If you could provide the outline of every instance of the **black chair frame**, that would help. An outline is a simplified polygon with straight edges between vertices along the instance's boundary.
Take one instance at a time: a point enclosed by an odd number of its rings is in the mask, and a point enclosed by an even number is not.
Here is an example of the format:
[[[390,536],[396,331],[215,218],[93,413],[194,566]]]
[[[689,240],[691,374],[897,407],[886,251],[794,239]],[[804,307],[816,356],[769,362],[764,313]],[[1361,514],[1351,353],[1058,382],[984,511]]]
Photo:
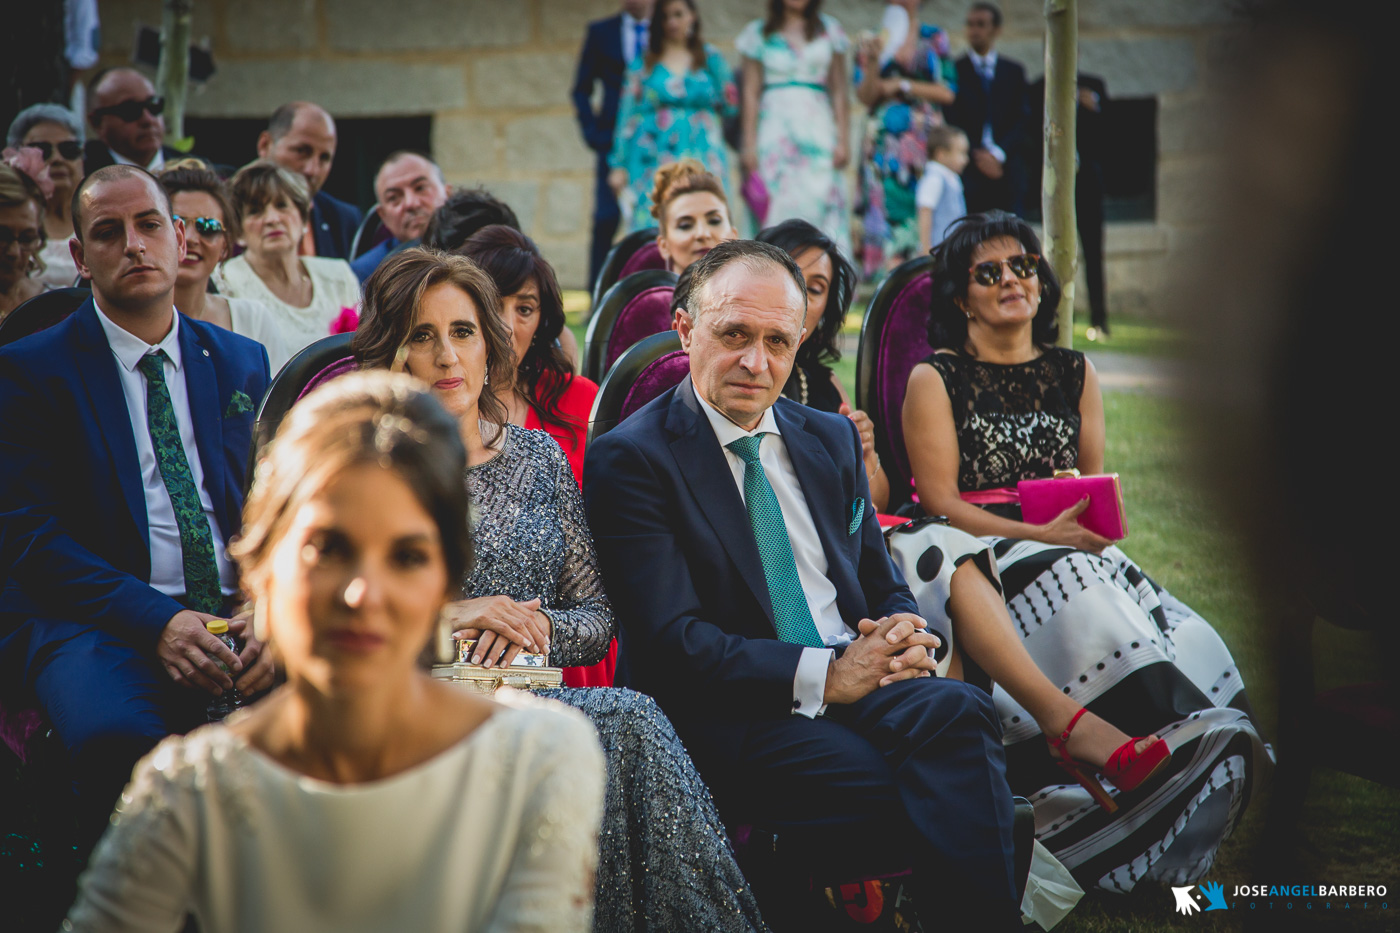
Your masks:
[[[932,257],[922,256],[904,262],[889,273],[877,286],[867,306],[860,333],[856,365],[856,407],[870,415],[873,422],[876,452],[887,471],[893,471],[900,460],[895,457],[890,436],[886,427],[888,417],[900,418],[901,412],[884,412],[880,410],[877,386],[879,353],[883,334],[889,313],[899,295],[913,280],[932,271]],[[892,475],[889,482],[891,498],[886,511],[892,514],[908,500],[909,477]]]
[[[600,382],[606,373],[605,363],[608,343],[618,316],[631,300],[650,288],[668,285],[674,287],[678,277],[675,273],[665,270],[644,270],[615,283],[602,298],[591,318],[585,336],[582,365],[583,375],[595,382]]]
[[[377,201],[365,214],[354,234],[350,246],[348,262],[356,259],[374,245],[376,236],[383,224],[379,212],[379,205]]]
[[[16,307],[0,324],[0,346],[7,345],[55,325],[77,310],[92,295],[89,288],[70,287],[49,290],[33,297]]]
[[[310,380],[331,364],[350,355],[350,344],[355,334],[343,333],[320,338],[294,355],[274,377],[258,409],[252,435],[246,483],[251,488],[257,462],[266,446],[272,439],[285,416]]]
[[[624,352],[602,380],[590,414],[587,441],[591,445],[595,438],[602,436],[618,424],[622,406],[639,376],[650,366],[665,355],[682,349],[678,332],[667,331],[646,337]]]
[[[659,229],[655,227],[647,227],[632,232],[626,235],[610,249],[591,289],[591,315],[595,315],[604,294],[617,282],[626,263],[643,245],[656,239],[659,234]]]

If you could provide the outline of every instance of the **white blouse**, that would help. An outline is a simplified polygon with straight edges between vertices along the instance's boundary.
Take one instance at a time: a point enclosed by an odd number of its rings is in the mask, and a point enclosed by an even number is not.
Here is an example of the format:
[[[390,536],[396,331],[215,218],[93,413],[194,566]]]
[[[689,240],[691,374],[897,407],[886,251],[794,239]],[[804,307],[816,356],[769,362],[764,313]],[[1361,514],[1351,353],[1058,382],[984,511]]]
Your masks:
[[[232,331],[262,343],[268,353],[271,373],[274,377],[292,355],[285,342],[285,338],[271,309],[259,301],[247,298],[227,297],[230,314]]]
[[[166,739],[140,763],[81,881],[80,894],[62,929],[81,931],[180,931],[190,911],[204,933],[271,931],[374,933],[385,931],[588,931],[590,925],[605,777],[603,759],[593,727],[581,714],[558,703],[507,695],[494,715],[458,744],[409,771],[367,784],[335,785],[294,773],[254,749],[235,733],[218,724]]]
[[[303,267],[310,277],[313,291],[311,303],[306,308],[299,308],[283,301],[271,291],[251,267],[244,254],[220,264],[213,277],[220,294],[229,297],[248,298],[264,304],[271,310],[289,356],[315,341],[330,334],[330,326],[345,307],[358,308],[360,301],[360,288],[358,280],[348,263],[343,260],[323,257],[300,257]]]

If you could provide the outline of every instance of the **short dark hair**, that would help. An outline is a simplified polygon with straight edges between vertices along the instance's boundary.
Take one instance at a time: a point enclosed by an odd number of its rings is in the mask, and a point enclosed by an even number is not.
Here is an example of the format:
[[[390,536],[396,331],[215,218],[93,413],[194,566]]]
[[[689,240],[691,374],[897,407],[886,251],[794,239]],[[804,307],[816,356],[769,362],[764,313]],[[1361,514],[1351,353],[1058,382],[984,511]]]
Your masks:
[[[383,372],[352,373],[321,386],[292,408],[258,465],[256,479],[245,506],[242,536],[230,549],[248,581],[260,590],[265,584],[270,559],[301,504],[318,494],[333,479],[356,465],[376,464],[392,470],[409,488],[437,527],[446,566],[449,592],[456,592],[473,564],[472,536],[468,520],[468,494],[463,478],[467,463],[458,423],[424,387],[410,376]]]
[[[454,251],[480,229],[495,224],[500,224],[517,230],[521,228],[518,218],[509,206],[492,195],[484,187],[454,192],[434,213],[423,235],[423,246],[448,252]]]
[[[735,239],[719,243],[692,265],[690,286],[688,292],[686,309],[694,320],[702,313],[706,290],[711,280],[727,265],[738,263],[757,273],[767,266],[777,266],[787,273],[798,289],[804,311],[806,306],[806,291],[805,280],[799,267],[787,252],[773,245],[755,240]]]
[[[303,176],[267,159],[259,159],[244,166],[235,173],[229,183],[229,191],[240,225],[244,217],[261,212],[266,206],[280,198],[286,198],[298,211],[305,222],[310,220],[314,206],[312,194]]]
[[[996,210],[965,217],[954,223],[945,239],[931,250],[933,258],[931,311],[928,327],[928,338],[931,348],[938,349],[946,348],[962,351],[967,343],[967,316],[960,304],[966,300],[973,254],[980,245],[991,240],[1005,238],[1016,240],[1027,252],[1040,255],[1042,251],[1041,244],[1030,225],[1015,215]],[[1062,293],[1061,284],[1046,258],[1040,257],[1037,273],[1041,286],[1041,300],[1032,324],[1032,340],[1043,346],[1054,345],[1059,335],[1057,312]]]
[[[799,364],[836,362],[840,360],[839,335],[854,296],[858,278],[855,268],[833,240],[812,224],[802,219],[791,219],[761,230],[755,239],[776,246],[795,258],[796,254],[811,248],[819,249],[829,256],[833,269],[831,288],[825,310],[815,332],[804,341],[797,354]]]
[[[275,141],[279,139],[290,131],[297,115],[303,107],[305,103],[297,101],[284,104],[278,107],[273,113],[266,128],[270,137]]]
[[[152,174],[141,167],[119,163],[100,168],[86,175],[75,188],[70,205],[74,229],[74,235],[81,243],[83,239],[83,222],[81,206],[82,195],[94,184],[116,180],[125,177],[143,177],[149,180],[154,188],[160,195],[160,203],[164,204],[168,216],[173,214],[173,207],[170,194]]]
[[[959,127],[944,123],[929,129],[926,139],[926,149],[928,157],[932,159],[937,151],[944,149],[950,149],[955,141],[959,138],[967,139],[966,132]]]
[[[365,283],[360,322],[351,343],[351,352],[362,368],[390,369],[399,350],[406,345],[416,323],[423,296],[431,288],[440,284],[453,284],[469,296],[476,307],[487,350],[486,375],[497,386],[508,384],[514,367],[510,334],[500,317],[500,302],[497,288],[488,274],[468,258],[423,248],[411,248],[392,254],[381,263]],[[503,426],[508,418],[506,408],[489,389],[482,390],[479,403],[481,420]]]
[[[999,6],[989,0],[979,0],[971,5],[969,12],[982,11],[989,13],[991,17],[994,28],[1000,28],[1003,23],[1003,15]]]

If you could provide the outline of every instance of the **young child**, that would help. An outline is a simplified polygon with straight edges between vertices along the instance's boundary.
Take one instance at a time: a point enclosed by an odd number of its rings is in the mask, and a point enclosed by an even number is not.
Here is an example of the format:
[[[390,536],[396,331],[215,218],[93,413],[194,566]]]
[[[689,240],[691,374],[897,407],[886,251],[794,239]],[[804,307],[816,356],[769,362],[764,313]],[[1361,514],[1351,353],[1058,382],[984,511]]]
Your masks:
[[[961,129],[946,124],[929,129],[927,140],[928,161],[915,192],[921,248],[925,253],[935,244],[941,241],[951,223],[966,214],[966,203],[960,174],[969,162],[969,144],[967,136]]]

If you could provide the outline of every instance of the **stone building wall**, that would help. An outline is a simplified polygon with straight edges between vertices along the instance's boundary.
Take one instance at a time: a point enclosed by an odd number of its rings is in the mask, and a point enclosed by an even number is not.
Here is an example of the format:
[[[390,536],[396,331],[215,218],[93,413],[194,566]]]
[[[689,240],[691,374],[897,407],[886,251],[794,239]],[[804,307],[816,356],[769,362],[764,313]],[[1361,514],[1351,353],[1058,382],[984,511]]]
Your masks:
[[[195,0],[194,40],[209,40],[219,71],[189,98],[188,114],[201,117],[263,117],[288,99],[314,99],[339,117],[431,114],[433,153],[454,185],[484,184],[511,204],[557,268],[566,287],[584,286],[594,159],[581,141],[568,94],[586,22],[617,10],[617,0]],[[1166,306],[1160,295],[1171,257],[1197,233],[1211,199],[1209,183],[1215,152],[1213,95],[1234,29],[1225,0],[1081,0],[1081,68],[1104,76],[1113,96],[1155,96],[1159,103],[1159,161],[1156,222],[1110,225],[1107,238],[1110,308],[1149,315]],[[102,0],[104,64],[117,64],[129,52],[137,22],[159,26],[161,0]],[[1002,52],[1025,63],[1032,79],[1042,73],[1041,0],[1006,0]],[[766,6],[761,0],[699,0],[706,37],[732,55],[732,37]],[[823,6],[852,32],[877,26],[882,10],[879,0],[828,0]],[[922,19],[949,27],[960,52],[964,0],[927,0]]]

